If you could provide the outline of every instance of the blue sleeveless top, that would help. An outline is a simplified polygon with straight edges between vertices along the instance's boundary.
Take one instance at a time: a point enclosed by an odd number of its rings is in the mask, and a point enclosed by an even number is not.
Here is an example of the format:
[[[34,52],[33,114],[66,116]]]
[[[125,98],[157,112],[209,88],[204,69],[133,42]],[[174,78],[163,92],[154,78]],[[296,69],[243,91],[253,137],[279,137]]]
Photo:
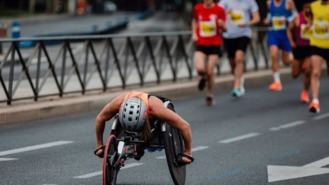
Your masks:
[[[281,0],[281,2],[279,6],[276,6],[275,4],[275,0],[271,0],[269,11],[272,25],[272,29],[275,31],[285,31],[287,28],[287,23],[290,18],[291,20],[292,15],[292,11],[286,9],[286,0]]]

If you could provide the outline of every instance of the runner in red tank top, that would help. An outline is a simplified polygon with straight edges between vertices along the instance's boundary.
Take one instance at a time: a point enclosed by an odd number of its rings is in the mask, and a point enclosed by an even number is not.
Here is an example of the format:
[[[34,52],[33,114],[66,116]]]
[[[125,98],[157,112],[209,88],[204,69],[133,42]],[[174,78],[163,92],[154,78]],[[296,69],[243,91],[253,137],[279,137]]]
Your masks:
[[[203,90],[205,87],[207,81],[208,83],[207,94],[206,101],[208,106],[213,106],[213,92],[214,80],[213,78],[214,68],[218,60],[218,57],[222,55],[221,48],[222,43],[223,43],[221,34],[224,29],[225,31],[225,13],[224,9],[217,4],[212,1],[214,0],[203,0],[203,3],[199,3],[195,5],[193,12],[193,21],[192,23],[193,39],[196,43],[196,51],[194,56],[195,64],[196,69],[200,78],[198,86],[199,90]],[[205,68],[206,56],[208,59],[207,65]]]

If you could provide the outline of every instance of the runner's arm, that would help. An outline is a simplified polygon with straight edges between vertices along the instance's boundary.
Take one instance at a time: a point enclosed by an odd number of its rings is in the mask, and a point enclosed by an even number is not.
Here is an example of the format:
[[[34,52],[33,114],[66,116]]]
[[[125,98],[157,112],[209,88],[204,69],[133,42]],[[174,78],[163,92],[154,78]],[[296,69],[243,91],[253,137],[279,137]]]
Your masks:
[[[295,5],[293,1],[294,0],[287,0],[286,2],[286,6],[287,10],[294,10],[295,9]]]
[[[249,21],[249,26],[253,26],[259,23],[260,19],[260,15],[258,11],[254,11],[254,13],[253,11],[251,15],[252,17],[252,18],[250,22]]]
[[[293,35],[293,31],[295,26],[296,20],[298,17],[296,17],[292,20],[294,21],[289,22],[287,32],[288,39],[290,44],[292,48],[295,48],[296,47],[296,43],[295,43]]]
[[[97,116],[96,119],[96,148],[97,148],[103,145],[103,135],[106,121],[109,120],[117,114],[124,99],[125,95],[126,94],[122,95],[121,95],[115,98],[105,106]]]
[[[197,36],[197,22],[194,18],[192,21],[192,37],[194,41],[197,41],[198,37]]]
[[[193,10],[192,26],[192,38],[195,42],[196,41],[198,40],[197,33],[197,12],[196,5]]]
[[[226,25],[226,12],[224,8],[220,7],[221,11],[220,9],[219,16],[219,20],[218,18],[217,23],[220,29],[224,32],[228,31],[227,30]]]
[[[263,20],[264,25],[269,26],[271,24],[270,19],[271,21],[270,7],[270,5],[271,1],[269,0],[267,0],[267,5],[268,13],[264,21]]]

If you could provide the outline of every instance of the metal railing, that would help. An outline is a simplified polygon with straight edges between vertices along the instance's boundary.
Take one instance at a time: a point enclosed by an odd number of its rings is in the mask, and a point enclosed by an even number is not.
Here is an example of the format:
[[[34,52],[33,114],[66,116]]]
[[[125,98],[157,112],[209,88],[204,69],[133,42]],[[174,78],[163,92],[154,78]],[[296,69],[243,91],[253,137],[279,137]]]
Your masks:
[[[0,61],[0,80],[1,84],[0,93],[0,103],[7,103],[9,106],[14,101],[25,99],[34,99],[36,102],[40,97],[53,96],[57,96],[61,97],[70,93],[80,93],[84,94],[88,91],[106,91],[111,88],[125,88],[129,85],[137,84],[141,86],[148,82],[159,83],[164,80],[170,80],[175,81],[180,78],[192,79],[193,75],[193,55],[194,45],[189,32],[169,32],[164,33],[150,33],[130,35],[77,36],[65,37],[32,38],[12,39],[4,39],[0,40],[5,52]],[[267,69],[268,65],[266,50],[261,34],[259,34],[250,46],[251,56],[253,60],[253,70],[258,70],[260,58],[262,56],[265,62],[263,67]],[[222,65],[217,65],[217,73],[219,76]],[[25,48],[26,44],[34,47]]]

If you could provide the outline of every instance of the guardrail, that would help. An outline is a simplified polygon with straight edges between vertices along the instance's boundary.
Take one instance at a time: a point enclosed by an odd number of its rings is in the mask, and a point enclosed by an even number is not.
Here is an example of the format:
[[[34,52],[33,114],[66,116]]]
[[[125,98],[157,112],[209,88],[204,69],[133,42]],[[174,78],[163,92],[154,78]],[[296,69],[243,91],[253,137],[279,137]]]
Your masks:
[[[61,97],[67,94],[74,93],[79,93],[84,94],[88,91],[106,91],[111,88],[125,88],[129,85],[137,85],[142,86],[146,83],[152,82],[159,83],[164,80],[170,80],[175,81],[180,78],[192,79],[193,75],[193,56],[194,44],[188,31],[182,32],[151,33],[128,35],[77,36],[65,37],[46,37],[14,39],[2,39],[0,42],[3,46],[5,53],[0,61],[0,80],[1,84],[0,93],[0,103],[7,103],[9,106],[14,101],[26,99],[34,99],[35,102],[42,97],[57,96]],[[263,57],[265,63],[263,67],[268,68],[267,53],[262,34],[258,34],[253,41],[250,48],[250,52],[253,59],[253,70],[259,70],[259,58]],[[31,42],[35,43],[33,48],[21,48],[20,45],[25,42]],[[217,74],[220,74],[221,65],[217,65]],[[47,46],[47,43],[56,43],[56,45]]]

